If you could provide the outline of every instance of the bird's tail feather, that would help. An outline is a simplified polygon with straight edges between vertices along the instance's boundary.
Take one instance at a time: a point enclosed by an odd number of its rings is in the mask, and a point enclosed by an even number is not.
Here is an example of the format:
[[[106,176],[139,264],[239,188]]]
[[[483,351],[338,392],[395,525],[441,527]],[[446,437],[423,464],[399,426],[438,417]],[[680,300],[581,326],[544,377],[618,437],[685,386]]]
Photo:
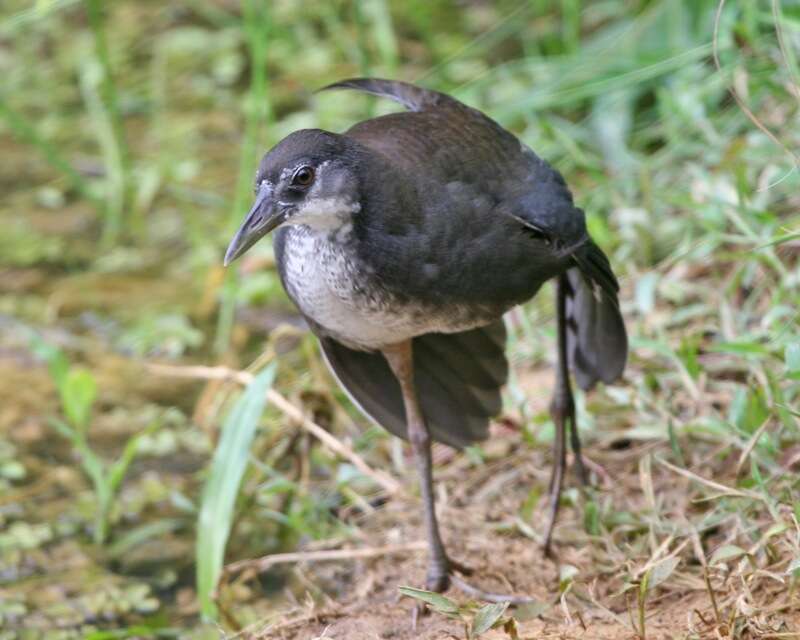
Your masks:
[[[566,275],[569,284],[566,303],[567,343],[569,362],[577,383],[584,390],[590,389],[599,381],[609,384],[621,376],[626,363],[628,346],[625,326],[619,307],[618,295],[619,285],[606,256],[596,244],[589,240],[572,255],[577,267],[569,270]]]
[[[504,352],[506,333],[501,319],[488,326],[460,333],[446,334],[427,334],[413,339],[413,349],[415,384],[422,411],[434,440],[459,448],[487,437],[489,418],[499,413],[502,405],[500,391],[507,378],[508,367]],[[404,407],[399,385],[382,354],[353,350],[330,338],[320,338],[326,361],[337,379],[357,406],[369,417],[395,435],[407,439]]]

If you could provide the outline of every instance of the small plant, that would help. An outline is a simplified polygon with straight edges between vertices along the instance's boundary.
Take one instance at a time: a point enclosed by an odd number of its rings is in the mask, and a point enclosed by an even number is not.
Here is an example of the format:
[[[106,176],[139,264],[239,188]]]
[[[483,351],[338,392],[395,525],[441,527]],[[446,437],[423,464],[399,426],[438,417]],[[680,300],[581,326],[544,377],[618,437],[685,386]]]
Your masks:
[[[87,369],[71,365],[61,350],[36,338],[33,342],[33,351],[47,361],[50,374],[58,391],[63,418],[51,418],[48,423],[72,444],[79,457],[82,468],[92,483],[96,501],[96,508],[93,535],[94,543],[102,545],[108,538],[113,502],[128,469],[136,455],[142,438],[156,429],[158,423],[154,422],[143,431],[128,439],[119,457],[111,463],[102,460],[91,447],[87,437],[97,390],[95,378]]]
[[[654,589],[668,579],[680,562],[680,558],[674,554],[655,562],[648,563],[638,578],[632,581],[626,590],[635,590],[636,594],[638,619],[634,620],[631,614],[631,624],[639,640],[646,640],[646,610],[647,598]]]
[[[510,630],[514,628],[513,618],[503,619],[503,616],[510,603],[499,603],[489,604],[479,607],[473,604],[459,605],[441,594],[402,585],[398,590],[403,594],[428,605],[435,611],[450,618],[461,621],[464,626],[466,640],[474,640],[493,628],[501,626]]]

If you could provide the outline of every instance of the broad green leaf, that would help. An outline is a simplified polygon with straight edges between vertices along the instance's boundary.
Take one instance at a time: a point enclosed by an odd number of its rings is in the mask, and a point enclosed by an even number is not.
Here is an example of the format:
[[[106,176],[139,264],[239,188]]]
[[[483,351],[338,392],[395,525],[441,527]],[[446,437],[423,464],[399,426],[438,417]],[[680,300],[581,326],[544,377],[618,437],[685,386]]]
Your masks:
[[[666,581],[676,568],[680,561],[678,557],[672,556],[664,559],[655,564],[648,572],[647,587],[649,591]]]
[[[60,390],[64,383],[69,369],[69,361],[61,349],[45,341],[39,336],[34,334],[31,339],[30,346],[33,353],[47,363],[49,372],[58,390]]]
[[[768,416],[770,412],[763,390],[759,387],[754,386],[748,389],[739,386],[735,392],[729,408],[729,421],[739,429],[747,433],[754,433]]]
[[[522,622],[534,619],[540,616],[552,607],[550,603],[539,601],[535,601],[520,605],[514,609],[514,617],[517,621]]]
[[[91,411],[96,395],[97,389],[94,377],[88,370],[81,368],[71,368],[60,388],[62,406],[69,423],[80,432],[85,432],[89,422]]]
[[[730,560],[736,559],[748,553],[739,546],[730,544],[732,545],[724,545],[715,550],[711,557],[709,564],[714,565]]]
[[[448,598],[440,594],[424,590],[406,586],[400,586],[398,589],[402,594],[429,604],[434,610],[445,615],[459,617],[459,608],[457,604]]]
[[[599,509],[597,505],[593,500],[586,503],[584,510],[584,528],[587,533],[594,536],[600,535],[601,531],[600,516]]]
[[[248,463],[250,447],[266,402],[266,393],[272,384],[276,373],[276,364],[272,363],[257,375],[237,401],[225,420],[217,447],[212,460],[210,472],[203,491],[197,527],[196,556],[196,579],[198,596],[203,615],[212,618],[216,616],[216,609],[212,597],[222,570],[225,549],[232,524],[235,503],[241,481]]]
[[[789,373],[796,373],[800,372],[800,342],[794,342],[787,345],[785,349],[785,360],[786,368]]]
[[[472,627],[470,633],[470,638],[476,638],[483,634],[494,626],[504,613],[508,607],[509,603],[501,603],[487,604],[477,611],[472,622]]]

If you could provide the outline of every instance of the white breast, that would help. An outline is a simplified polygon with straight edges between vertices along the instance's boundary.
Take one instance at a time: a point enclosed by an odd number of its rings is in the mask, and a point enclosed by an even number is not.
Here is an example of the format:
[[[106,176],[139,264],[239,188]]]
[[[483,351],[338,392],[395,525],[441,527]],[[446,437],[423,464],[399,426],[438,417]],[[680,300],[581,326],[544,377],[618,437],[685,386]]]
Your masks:
[[[284,250],[284,276],[286,289],[304,314],[326,330],[331,336],[352,347],[372,350],[430,332],[448,333],[468,330],[485,324],[493,318],[467,309],[442,309],[400,302],[376,284],[381,278],[371,279],[366,265],[355,263],[351,252],[345,243],[350,230],[343,229],[333,234],[312,230],[306,226],[295,226],[287,234]]]
[[[416,335],[413,314],[406,308],[398,308],[380,291],[365,291],[356,268],[339,243],[328,241],[327,236],[303,227],[295,227],[288,233],[284,251],[284,273],[286,289],[304,314],[344,343],[362,348],[375,349]]]

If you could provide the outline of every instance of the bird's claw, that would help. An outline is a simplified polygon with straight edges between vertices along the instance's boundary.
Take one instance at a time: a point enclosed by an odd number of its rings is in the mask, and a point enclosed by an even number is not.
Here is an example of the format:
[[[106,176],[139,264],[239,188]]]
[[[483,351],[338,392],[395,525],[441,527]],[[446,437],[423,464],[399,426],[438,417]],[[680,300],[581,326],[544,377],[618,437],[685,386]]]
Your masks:
[[[456,573],[466,576],[470,576],[474,573],[473,569],[459,562],[453,560],[449,558],[445,558],[444,562],[432,564],[429,568],[426,580],[426,590],[438,593],[443,593],[449,589],[451,582],[451,577]]]
[[[587,487],[591,484],[588,470],[581,454],[575,452],[573,464],[573,469],[582,487]]]
[[[456,561],[449,559],[448,562],[451,571],[458,573],[465,576],[470,576],[474,574],[474,569],[468,566]]]
[[[512,604],[523,604],[533,602],[532,598],[503,594],[491,593],[474,586],[464,580],[459,576],[470,576],[474,574],[474,569],[448,558],[445,563],[432,565],[429,570],[426,580],[426,589],[433,592],[442,593],[454,586],[473,599],[496,603],[505,602]],[[427,613],[427,607],[422,603],[417,603],[412,613],[412,625],[415,629],[418,616]]]

